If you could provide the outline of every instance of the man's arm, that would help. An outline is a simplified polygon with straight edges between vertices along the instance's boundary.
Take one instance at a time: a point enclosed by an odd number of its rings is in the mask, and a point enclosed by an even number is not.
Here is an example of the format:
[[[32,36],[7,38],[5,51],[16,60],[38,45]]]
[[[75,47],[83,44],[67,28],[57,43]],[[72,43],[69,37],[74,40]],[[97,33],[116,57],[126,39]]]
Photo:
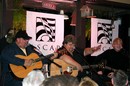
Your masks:
[[[63,55],[58,59],[60,59],[71,65],[76,67],[79,71],[83,71],[83,69],[81,65],[69,56],[65,54]]]
[[[89,55],[97,51],[101,48],[101,45],[98,45],[98,46],[90,48],[85,48],[84,51],[84,56]]]

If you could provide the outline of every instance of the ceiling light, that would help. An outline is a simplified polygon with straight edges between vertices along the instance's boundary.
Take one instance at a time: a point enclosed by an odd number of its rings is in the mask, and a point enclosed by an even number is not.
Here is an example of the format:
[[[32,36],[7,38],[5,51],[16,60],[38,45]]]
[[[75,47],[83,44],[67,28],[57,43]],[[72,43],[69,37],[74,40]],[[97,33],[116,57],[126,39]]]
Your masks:
[[[68,16],[64,14],[64,10],[60,10],[60,14],[63,15],[64,15],[64,20],[68,20],[70,18]]]

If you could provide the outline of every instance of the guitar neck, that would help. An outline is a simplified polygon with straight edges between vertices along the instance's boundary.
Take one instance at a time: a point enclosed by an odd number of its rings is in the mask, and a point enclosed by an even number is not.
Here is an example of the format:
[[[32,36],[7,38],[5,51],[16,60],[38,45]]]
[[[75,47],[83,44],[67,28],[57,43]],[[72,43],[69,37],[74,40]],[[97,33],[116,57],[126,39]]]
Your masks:
[[[113,71],[116,71],[116,69],[106,66],[103,68],[106,69]]]
[[[42,60],[46,58],[48,59],[53,56],[55,55],[53,54],[48,54],[50,55],[42,56],[39,58],[35,59],[34,63],[35,62],[37,62]]]
[[[99,67],[97,66],[99,65],[90,65],[86,66],[82,66],[83,68],[84,69],[95,68]]]
[[[96,68],[100,66],[96,65],[92,65],[88,66],[89,65],[85,66],[82,66],[84,70],[85,69]],[[75,67],[73,67],[73,70],[77,70],[77,68]]]

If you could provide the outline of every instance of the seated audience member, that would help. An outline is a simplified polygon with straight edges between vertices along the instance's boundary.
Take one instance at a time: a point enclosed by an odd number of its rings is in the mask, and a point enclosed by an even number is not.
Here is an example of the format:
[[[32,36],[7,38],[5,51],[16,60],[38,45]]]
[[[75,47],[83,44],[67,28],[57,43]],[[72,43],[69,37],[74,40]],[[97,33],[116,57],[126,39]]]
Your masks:
[[[120,70],[116,70],[113,74],[111,81],[113,86],[127,86],[128,84],[128,77],[124,71]]]
[[[66,75],[55,75],[57,76],[53,76],[44,80],[42,84],[39,86],[78,86],[79,84],[79,82],[77,78],[72,76]]]
[[[1,55],[1,53],[4,48],[11,43],[12,43],[13,40],[14,30],[13,30],[10,28],[7,32],[7,34],[3,37],[0,39],[0,55]],[[2,71],[3,67],[2,69],[2,64],[1,59],[2,61],[1,56],[0,57],[0,76]]]
[[[98,84],[93,80],[87,76],[82,79],[81,80],[79,86],[98,86]]]
[[[43,74],[40,70],[34,70],[30,72],[27,77],[24,78],[22,84],[24,86],[39,86],[41,83],[42,85],[42,83],[45,79],[44,75]]]

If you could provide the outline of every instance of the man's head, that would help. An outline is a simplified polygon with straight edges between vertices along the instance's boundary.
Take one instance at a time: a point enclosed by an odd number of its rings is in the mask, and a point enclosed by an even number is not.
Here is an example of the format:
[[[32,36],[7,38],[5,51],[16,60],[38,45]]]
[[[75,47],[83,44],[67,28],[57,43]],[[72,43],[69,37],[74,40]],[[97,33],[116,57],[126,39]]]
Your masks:
[[[41,83],[45,80],[45,76],[43,74],[40,70],[34,70],[30,72],[29,72],[27,76],[23,79],[22,84],[22,86],[39,86],[41,84],[43,84]]]
[[[28,44],[28,41],[32,38],[29,36],[28,35],[24,29],[23,31],[21,30],[17,32],[15,36],[15,40],[17,45],[21,48],[25,48]]]
[[[33,37],[28,36],[28,35],[25,30],[21,30],[17,32],[15,36],[15,40],[18,38],[22,38],[26,40],[28,40],[32,38]]]
[[[94,80],[93,81],[90,77],[86,76],[85,77],[81,79],[79,86],[98,86],[98,85]]]
[[[75,36],[70,34],[71,35],[66,35],[64,39],[63,44],[67,44],[68,42],[72,42],[74,45],[76,43],[76,39]]]
[[[123,44],[122,40],[119,38],[115,38],[112,44],[114,50],[118,52],[123,48],[122,46]]]
[[[42,85],[39,86],[79,86],[79,82],[77,78],[72,76],[66,75],[55,75],[57,76],[53,76],[44,80]]]
[[[69,35],[65,36],[63,43],[63,45],[68,51],[72,52],[74,50],[76,42],[76,39],[74,35]]]
[[[118,71],[115,71],[111,80],[113,85],[114,86],[127,86],[128,82],[128,76],[125,74],[126,73],[121,70],[116,70]]]

